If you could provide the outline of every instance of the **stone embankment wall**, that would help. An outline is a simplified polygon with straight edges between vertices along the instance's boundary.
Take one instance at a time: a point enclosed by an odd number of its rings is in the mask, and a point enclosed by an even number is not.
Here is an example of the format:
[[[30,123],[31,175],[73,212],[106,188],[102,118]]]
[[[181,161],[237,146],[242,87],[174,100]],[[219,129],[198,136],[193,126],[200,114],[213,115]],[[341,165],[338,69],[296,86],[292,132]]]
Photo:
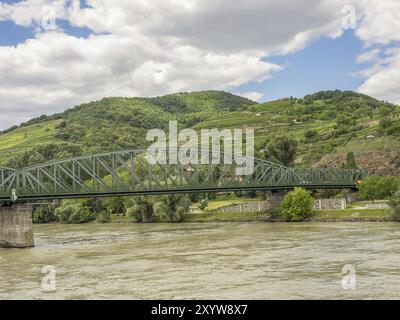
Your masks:
[[[267,199],[266,201],[259,201],[244,203],[228,205],[228,206],[221,207],[212,211],[217,212],[264,212],[270,209],[275,205],[276,205],[279,199],[275,198],[271,199]],[[314,201],[313,208],[315,210],[338,209],[346,209],[346,199],[342,198],[338,199],[318,199]]]
[[[368,203],[370,204],[366,204],[366,208],[369,209],[389,209],[390,207],[388,203]]]
[[[255,202],[243,203],[230,205],[221,207],[213,211],[218,212],[263,212],[267,211],[270,207],[266,201],[257,201]]]
[[[347,204],[346,199],[342,198],[333,198],[331,199],[318,199],[314,200],[313,209],[315,210],[319,210],[338,209],[346,209]]]

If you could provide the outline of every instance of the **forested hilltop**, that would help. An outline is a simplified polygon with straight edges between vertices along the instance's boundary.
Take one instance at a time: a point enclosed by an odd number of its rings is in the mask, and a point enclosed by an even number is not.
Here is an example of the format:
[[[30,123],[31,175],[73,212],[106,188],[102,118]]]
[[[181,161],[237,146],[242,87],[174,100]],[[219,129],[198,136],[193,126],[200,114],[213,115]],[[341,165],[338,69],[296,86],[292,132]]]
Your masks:
[[[400,161],[399,141],[400,129],[400,107],[353,91],[320,91],[300,99],[290,97],[261,104],[226,92],[212,91],[173,94],[152,98],[105,98],[99,101],[83,104],[51,116],[43,116],[4,131],[0,135],[0,161],[3,166],[20,167],[57,158],[63,158],[87,153],[109,151],[132,148],[141,148],[146,146],[145,136],[148,130],[154,128],[166,129],[169,120],[177,120],[181,128],[191,127],[197,130],[204,128],[226,128],[253,127],[256,132],[256,148],[260,157],[272,142],[283,137],[296,141],[298,151],[293,165],[304,166],[342,166],[348,154],[353,153],[358,166],[368,168],[375,172],[387,174],[399,173]]]

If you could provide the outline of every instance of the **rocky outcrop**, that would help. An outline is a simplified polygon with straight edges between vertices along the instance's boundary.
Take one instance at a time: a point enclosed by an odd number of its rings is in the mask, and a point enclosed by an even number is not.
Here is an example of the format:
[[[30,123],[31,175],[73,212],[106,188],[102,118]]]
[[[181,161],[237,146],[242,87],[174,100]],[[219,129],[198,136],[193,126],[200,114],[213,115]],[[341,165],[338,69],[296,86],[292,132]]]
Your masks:
[[[368,169],[372,174],[385,175],[400,175],[400,150],[387,150],[385,151],[381,151],[360,153],[355,155],[355,159],[358,167]],[[347,155],[329,155],[323,158],[318,164],[319,167],[340,167],[345,161]]]

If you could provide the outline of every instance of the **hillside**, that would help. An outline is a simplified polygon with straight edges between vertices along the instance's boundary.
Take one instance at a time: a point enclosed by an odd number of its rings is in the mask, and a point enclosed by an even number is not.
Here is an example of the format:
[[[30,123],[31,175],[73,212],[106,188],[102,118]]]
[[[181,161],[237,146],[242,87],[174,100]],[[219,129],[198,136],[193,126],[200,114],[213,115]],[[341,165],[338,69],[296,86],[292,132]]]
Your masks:
[[[177,120],[182,128],[191,127],[195,129],[214,128],[253,127],[256,131],[256,149],[261,149],[276,136],[288,135],[299,141],[299,153],[296,163],[302,166],[341,166],[348,151],[354,151],[359,167],[367,167],[377,172],[399,174],[400,155],[398,138],[400,133],[400,107],[365,95],[347,91],[325,91],[306,96],[302,99],[290,98],[259,104],[238,96],[218,91],[207,91],[191,93],[181,93],[152,98],[106,98],[69,109],[62,113],[51,116],[42,116],[18,127],[12,128],[0,134],[0,163],[9,166],[22,166],[33,163],[85,153],[144,147],[146,132],[152,128],[165,128],[169,120]]]

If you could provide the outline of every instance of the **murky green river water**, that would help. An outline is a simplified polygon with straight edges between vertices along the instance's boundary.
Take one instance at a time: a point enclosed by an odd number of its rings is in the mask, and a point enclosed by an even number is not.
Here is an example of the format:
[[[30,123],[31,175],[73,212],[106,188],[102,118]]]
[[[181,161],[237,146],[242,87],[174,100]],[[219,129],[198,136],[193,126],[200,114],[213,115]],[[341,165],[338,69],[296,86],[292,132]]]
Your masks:
[[[291,298],[310,299],[400,298],[400,223],[312,223],[306,224],[270,223],[200,223],[196,224],[123,224],[47,225],[35,226],[36,247],[31,249],[0,249],[0,299],[105,299],[109,298],[140,299],[283,299]],[[42,285],[42,268],[47,264],[55,267],[55,290]],[[342,269],[346,264],[355,269],[355,278],[351,275],[351,281],[342,286]],[[349,289],[355,280],[356,289]]]

